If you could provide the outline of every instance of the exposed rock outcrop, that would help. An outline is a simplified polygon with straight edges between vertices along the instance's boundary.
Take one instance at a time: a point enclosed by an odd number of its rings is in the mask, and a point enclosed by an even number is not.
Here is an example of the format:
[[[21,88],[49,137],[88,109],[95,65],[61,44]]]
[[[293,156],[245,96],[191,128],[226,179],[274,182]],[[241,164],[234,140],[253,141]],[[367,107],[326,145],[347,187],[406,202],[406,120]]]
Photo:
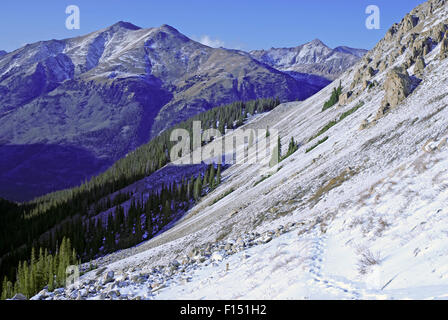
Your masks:
[[[419,57],[418,57],[414,67],[414,74],[419,77],[421,77],[423,74],[424,70],[426,66],[426,64],[425,59],[421,56]]]
[[[444,60],[444,59],[448,58],[448,33],[445,33],[444,39],[442,41],[440,51],[440,60]]]
[[[339,96],[339,105],[345,105],[349,103],[352,99],[353,93],[352,91],[348,91],[343,93]]]
[[[435,41],[438,43],[442,41],[445,33],[447,29],[447,25],[443,23],[440,23],[435,27],[430,30],[430,37]]]
[[[388,110],[395,107],[407,97],[411,93],[412,87],[412,81],[407,71],[404,67],[394,67],[387,75],[386,80],[384,84],[385,94],[381,107],[378,113],[377,117],[384,115]]]
[[[416,16],[408,14],[404,19],[402,30],[405,32],[409,32],[411,30],[415,27],[416,27],[419,21],[419,18]]]

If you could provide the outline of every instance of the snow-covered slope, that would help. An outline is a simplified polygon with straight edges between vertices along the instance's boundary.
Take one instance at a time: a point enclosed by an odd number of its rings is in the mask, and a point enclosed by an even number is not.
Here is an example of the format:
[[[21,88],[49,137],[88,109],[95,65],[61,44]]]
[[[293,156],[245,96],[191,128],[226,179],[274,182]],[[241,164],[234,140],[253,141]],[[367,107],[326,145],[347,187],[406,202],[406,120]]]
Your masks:
[[[327,79],[334,80],[343,72],[355,64],[358,60],[364,56],[367,50],[362,49],[358,49],[342,46],[332,49],[327,46],[318,38],[308,43],[292,48],[272,48],[268,50],[259,50],[251,51],[250,54],[257,59],[279,70],[292,73],[300,73],[313,74]]]
[[[62,289],[50,294],[44,292],[34,298],[61,299],[156,299],[269,298],[316,299],[448,299],[448,252],[445,244],[448,234],[448,61],[444,53],[448,22],[448,3],[443,0],[432,0],[418,7],[388,31],[386,37],[353,68],[342,75],[337,82],[303,102],[293,102],[281,105],[270,113],[256,118],[244,127],[279,129],[284,147],[292,137],[301,143],[300,150],[281,162],[279,171],[273,171],[269,177],[263,175],[268,169],[262,164],[235,165],[223,172],[224,182],[166,232],[136,247],[112,254],[94,262],[100,268],[83,275],[80,288]],[[418,78],[418,86],[396,106],[384,107],[391,94],[388,88],[397,66],[406,66],[411,77],[402,76],[402,84]],[[351,92],[347,99],[323,112],[322,106],[340,80],[344,93]],[[338,121],[316,139],[316,134],[332,120]],[[423,72],[414,62],[421,58],[425,60]],[[419,44],[428,43],[428,37],[431,41],[430,50],[421,48]],[[308,152],[323,137],[329,138]],[[222,194],[231,189],[235,190],[222,199]],[[392,92],[399,92],[399,83]]]

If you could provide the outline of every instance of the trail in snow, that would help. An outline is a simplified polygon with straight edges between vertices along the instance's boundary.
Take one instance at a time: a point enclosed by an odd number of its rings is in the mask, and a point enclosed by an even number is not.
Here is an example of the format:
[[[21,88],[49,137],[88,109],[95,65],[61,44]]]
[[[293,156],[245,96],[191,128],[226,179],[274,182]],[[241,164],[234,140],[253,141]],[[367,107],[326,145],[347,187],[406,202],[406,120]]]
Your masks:
[[[324,234],[319,235],[318,229],[317,225],[313,231],[313,238],[312,245],[309,255],[310,253],[311,260],[309,264],[309,271],[313,278],[308,283],[310,286],[317,285],[322,288],[323,292],[327,291],[333,293],[338,296],[342,294],[341,298],[348,299],[360,299],[361,297],[358,289],[353,287],[348,281],[336,280],[323,273],[322,268],[326,247],[327,236]]]

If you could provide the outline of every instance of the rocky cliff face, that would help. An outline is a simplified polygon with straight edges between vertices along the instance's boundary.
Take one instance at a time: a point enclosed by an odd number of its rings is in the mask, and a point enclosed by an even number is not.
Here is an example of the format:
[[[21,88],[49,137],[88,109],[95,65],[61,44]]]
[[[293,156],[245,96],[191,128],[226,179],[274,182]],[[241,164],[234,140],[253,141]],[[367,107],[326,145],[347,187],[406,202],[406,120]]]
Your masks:
[[[295,73],[313,74],[331,80],[336,79],[339,75],[357,62],[368,50],[356,49],[343,46],[332,49],[325,45],[322,41],[316,39],[308,43],[292,48],[272,48],[269,50],[258,50],[250,52],[251,55],[262,62],[280,70]]]

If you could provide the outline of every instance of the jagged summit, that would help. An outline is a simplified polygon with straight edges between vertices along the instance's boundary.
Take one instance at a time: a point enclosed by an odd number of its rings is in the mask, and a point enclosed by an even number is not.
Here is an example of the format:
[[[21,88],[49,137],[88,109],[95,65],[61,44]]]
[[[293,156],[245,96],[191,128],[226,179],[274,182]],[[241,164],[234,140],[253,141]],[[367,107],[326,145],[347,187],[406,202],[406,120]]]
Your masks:
[[[367,51],[362,49],[355,49],[347,47],[339,47],[333,50],[319,39],[316,39],[298,46],[290,48],[272,48],[269,50],[257,50],[249,52],[253,57],[277,69],[294,74],[312,74],[326,78],[328,80],[334,80],[345,70],[356,63]]]
[[[323,46],[328,47],[325,43],[320,40],[320,39],[317,38],[313,40],[307,43],[307,44],[319,46]]]
[[[131,30],[138,30],[142,29],[142,28],[133,24],[129,22],[123,21],[118,21],[118,22],[109,27],[108,29],[115,29],[119,28]]]
[[[0,50],[0,56],[7,55],[5,54],[9,53],[3,50]]]
[[[345,46],[339,46],[334,49],[335,52],[339,52],[353,55],[357,56],[360,58],[362,58],[368,51],[369,50],[361,49],[357,49]]]
[[[164,30],[170,31],[171,32],[180,33],[177,29],[167,24],[164,24],[160,26],[159,29]]]

